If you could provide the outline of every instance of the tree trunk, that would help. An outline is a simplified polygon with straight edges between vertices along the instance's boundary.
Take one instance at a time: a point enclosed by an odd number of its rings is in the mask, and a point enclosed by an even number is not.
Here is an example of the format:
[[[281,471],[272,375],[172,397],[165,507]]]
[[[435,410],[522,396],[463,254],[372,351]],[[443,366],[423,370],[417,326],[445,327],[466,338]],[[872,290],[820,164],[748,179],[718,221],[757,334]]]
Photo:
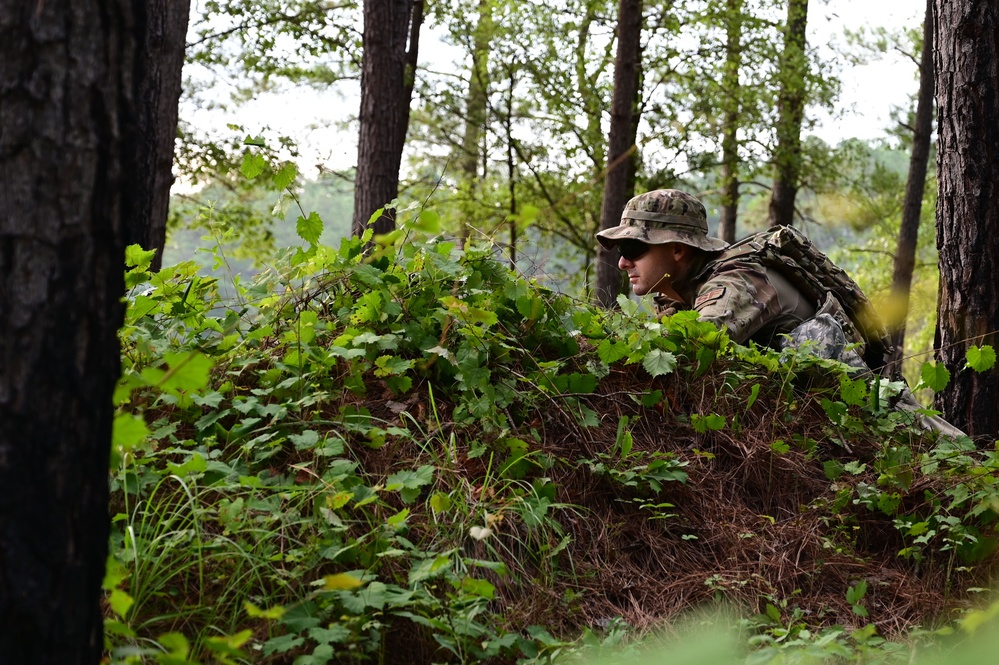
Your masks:
[[[475,219],[476,201],[478,194],[478,185],[485,172],[484,163],[480,172],[480,160],[485,154],[480,144],[487,122],[489,77],[489,48],[493,32],[492,5],[493,0],[479,0],[478,17],[473,36],[472,63],[466,100],[466,118],[458,167],[467,189],[467,202],[462,208],[463,217],[459,231],[460,244],[464,246],[470,234],[470,220]]]
[[[101,594],[109,533],[107,480],[112,424],[112,393],[121,368],[117,332],[123,320],[123,253],[129,226],[149,210],[153,175],[136,172],[136,168],[162,168],[162,157],[136,159],[136,155],[160,154],[144,145],[143,130],[151,126],[172,137],[177,128],[145,114],[143,92],[157,87],[143,51],[149,44],[142,12],[132,13],[139,3],[50,0],[43,2],[5,2],[0,13],[0,319],[0,567],[0,651],[4,662],[61,665],[98,663],[103,649]],[[149,7],[148,17],[171,16],[162,0]],[[181,63],[163,61],[158,72],[176,72]],[[157,107],[171,108],[171,100],[161,96]],[[169,58],[183,55],[174,47]]]
[[[156,1],[132,0],[138,49],[136,57],[137,132],[148,139],[134,142],[138,150],[126,157],[129,161],[127,168],[141,179],[135,188],[125,194],[130,198],[132,213],[125,219],[127,244],[139,244],[145,249],[157,249],[152,268],[160,269],[165,242],[170,190],[173,181],[172,170],[175,143],[177,136],[178,105],[182,80],[181,75],[191,0]]]
[[[783,50],[780,57],[778,76],[780,88],[778,97],[777,142],[774,155],[775,175],[770,206],[770,224],[792,225],[794,220],[794,204],[799,185],[799,178],[801,166],[801,144],[800,135],[806,99],[806,78],[808,66],[806,50],[807,0],[789,0]]]
[[[933,111],[934,82],[932,57],[933,51],[932,0],[927,0],[923,35],[924,39],[920,67],[920,81],[912,148],[899,237],[894,263],[892,290],[893,299],[898,307],[898,320],[892,327],[894,354],[890,360],[896,368],[904,356],[905,325],[908,311],[922,206],[931,142]]]
[[[996,344],[999,325],[999,291],[996,287],[999,262],[999,132],[995,109],[999,108],[999,4],[994,0],[934,0],[934,32],[938,119],[938,201],[936,221],[940,272],[937,336],[938,357],[952,371],[951,385],[936,395],[936,404],[946,419],[973,436],[987,437],[982,443],[989,446],[999,432],[999,368],[978,375],[970,370],[961,371],[969,345]]]
[[[516,190],[516,168],[514,144],[515,139],[512,134],[512,119],[515,112],[514,91],[516,87],[516,69],[510,68],[506,115],[504,119],[504,126],[507,149],[507,169],[509,200],[509,254],[510,266],[512,270],[516,270],[518,235],[517,205]]]
[[[726,58],[722,84],[723,125],[722,132],[721,213],[718,236],[730,244],[735,241],[737,216],[739,197],[739,164],[737,132],[739,128],[740,108],[740,87],[739,78],[742,56],[742,0],[727,0],[725,23],[726,23]]]
[[[418,55],[419,35],[424,13],[424,0],[365,0],[358,151],[352,232],[358,236],[363,234],[372,215],[397,197],[402,154],[407,130]],[[395,228],[394,211],[388,209],[374,224],[375,234],[386,233]]]
[[[608,153],[608,165],[605,177],[600,226],[601,231],[618,225],[623,207],[634,192],[634,181],[631,175],[635,168],[634,154],[638,111],[636,101],[640,88],[641,35],[642,29],[642,0],[620,0],[617,36],[617,46]],[[617,264],[618,255],[616,250],[608,250],[598,244],[597,255],[596,303],[604,307],[613,307],[621,290],[621,279]]]

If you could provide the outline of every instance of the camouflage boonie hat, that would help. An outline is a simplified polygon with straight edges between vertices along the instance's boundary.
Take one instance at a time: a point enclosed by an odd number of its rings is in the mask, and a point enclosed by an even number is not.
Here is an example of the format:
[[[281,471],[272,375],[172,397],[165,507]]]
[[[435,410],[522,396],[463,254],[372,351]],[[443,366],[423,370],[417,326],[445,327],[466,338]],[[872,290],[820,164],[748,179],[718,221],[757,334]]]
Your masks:
[[[613,248],[620,240],[633,239],[649,244],[661,244],[676,242],[692,246],[707,251],[725,250],[729,245],[721,239],[709,237],[705,209],[702,203],[695,197],[679,190],[668,189],[651,191],[632,198],[625,206],[619,226],[596,233],[599,242],[606,248]]]

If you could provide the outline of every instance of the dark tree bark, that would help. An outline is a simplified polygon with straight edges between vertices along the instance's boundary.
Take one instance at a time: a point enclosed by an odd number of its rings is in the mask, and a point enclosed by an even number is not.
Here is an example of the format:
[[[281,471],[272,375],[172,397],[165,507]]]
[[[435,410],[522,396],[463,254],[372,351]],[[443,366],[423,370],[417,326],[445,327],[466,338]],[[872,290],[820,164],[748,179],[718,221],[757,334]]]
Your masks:
[[[135,141],[136,151],[128,156],[128,169],[140,177],[136,187],[127,194],[131,200],[132,214],[126,218],[126,242],[157,250],[152,267],[155,271],[161,267],[163,249],[165,244],[170,189],[173,181],[172,168],[177,131],[178,108],[182,79],[181,75],[191,0],[132,0],[138,46],[134,71],[138,114],[137,133],[147,139]]]
[[[355,236],[363,234],[373,213],[397,197],[402,154],[407,131],[418,56],[419,37],[424,15],[424,0],[365,0],[358,153],[352,231]],[[386,233],[395,228],[394,211],[388,209],[374,224],[375,234]]]
[[[899,305],[898,320],[892,331],[894,351],[891,361],[897,367],[904,355],[905,324],[908,311],[920,221],[931,143],[934,101],[932,0],[927,0],[923,35],[924,39],[920,65],[920,79],[912,148],[898,243],[894,260],[892,290],[893,298]]]
[[[136,172],[136,154],[144,154],[139,91],[145,90],[143,16],[134,2],[67,0],[24,2],[0,2],[0,257],[0,539],[0,653],[4,662],[60,665],[99,662],[103,645],[100,601],[109,533],[107,480],[112,424],[112,392],[121,367],[117,331],[123,321],[123,255],[128,224],[151,208],[139,199],[151,178]],[[167,16],[163,7],[149,6],[151,16]],[[162,62],[165,72],[180,65]],[[156,124],[171,136],[176,129]]]
[[[601,213],[600,230],[618,225],[623,208],[634,192],[635,149],[638,109],[637,100],[640,89],[641,41],[643,4],[641,0],[620,0],[617,33],[617,45],[608,152]],[[595,297],[598,305],[605,307],[613,307],[621,290],[622,281],[617,266],[618,254],[616,250],[608,250],[598,243]]]
[[[721,208],[721,217],[719,225],[719,237],[729,243],[734,242],[736,237],[736,227],[739,196],[739,164],[737,132],[739,128],[740,108],[740,90],[739,75],[742,58],[742,0],[727,0],[725,21],[726,25],[726,57],[722,83],[724,116],[722,131]]]
[[[999,432],[999,368],[980,374],[962,369],[968,345],[996,344],[999,325],[999,205],[999,125],[995,111],[999,108],[999,3],[995,0],[934,0],[934,27],[936,91],[938,114],[938,201],[936,223],[940,273],[937,334],[938,357],[952,371],[951,385],[936,395],[936,404],[946,419],[973,436],[987,437],[982,443],[989,446]]]
[[[803,120],[806,97],[805,81],[807,73],[806,35],[808,0],[789,0],[783,50],[779,59],[779,77],[778,116],[776,129],[777,141],[774,156],[775,174],[770,207],[770,224],[792,225],[794,220],[794,208],[801,168],[801,144],[800,133]]]

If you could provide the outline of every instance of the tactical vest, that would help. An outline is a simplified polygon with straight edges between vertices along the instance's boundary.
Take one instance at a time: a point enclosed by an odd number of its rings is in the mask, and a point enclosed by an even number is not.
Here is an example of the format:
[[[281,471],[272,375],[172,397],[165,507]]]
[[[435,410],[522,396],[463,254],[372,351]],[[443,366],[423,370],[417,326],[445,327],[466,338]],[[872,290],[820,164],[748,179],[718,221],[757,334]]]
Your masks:
[[[713,263],[719,265],[738,260],[756,260],[765,267],[776,270],[804,295],[813,300],[817,309],[823,308],[831,295],[846,316],[838,318],[848,339],[862,344],[864,349],[858,349],[868,367],[876,371],[884,369],[892,349],[891,339],[885,327],[875,312],[871,302],[852,278],[813,245],[811,241],[794,227],[776,226],[764,231],[751,235],[734,244]]]

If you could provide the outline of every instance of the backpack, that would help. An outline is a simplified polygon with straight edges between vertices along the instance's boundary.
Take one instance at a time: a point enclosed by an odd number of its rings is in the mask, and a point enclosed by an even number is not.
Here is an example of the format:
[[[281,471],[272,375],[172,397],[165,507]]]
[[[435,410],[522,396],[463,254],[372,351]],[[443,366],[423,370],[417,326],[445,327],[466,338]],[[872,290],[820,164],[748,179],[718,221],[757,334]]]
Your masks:
[[[807,297],[813,300],[819,309],[831,294],[845,313],[845,320],[840,319],[848,340],[862,344],[863,348],[858,350],[866,364],[876,372],[885,368],[893,347],[887,329],[877,315],[871,302],[852,278],[813,245],[811,241],[797,229],[787,226],[776,226],[764,231],[753,234],[732,245],[724,254],[724,262],[746,258],[758,260],[764,267],[776,270]]]

